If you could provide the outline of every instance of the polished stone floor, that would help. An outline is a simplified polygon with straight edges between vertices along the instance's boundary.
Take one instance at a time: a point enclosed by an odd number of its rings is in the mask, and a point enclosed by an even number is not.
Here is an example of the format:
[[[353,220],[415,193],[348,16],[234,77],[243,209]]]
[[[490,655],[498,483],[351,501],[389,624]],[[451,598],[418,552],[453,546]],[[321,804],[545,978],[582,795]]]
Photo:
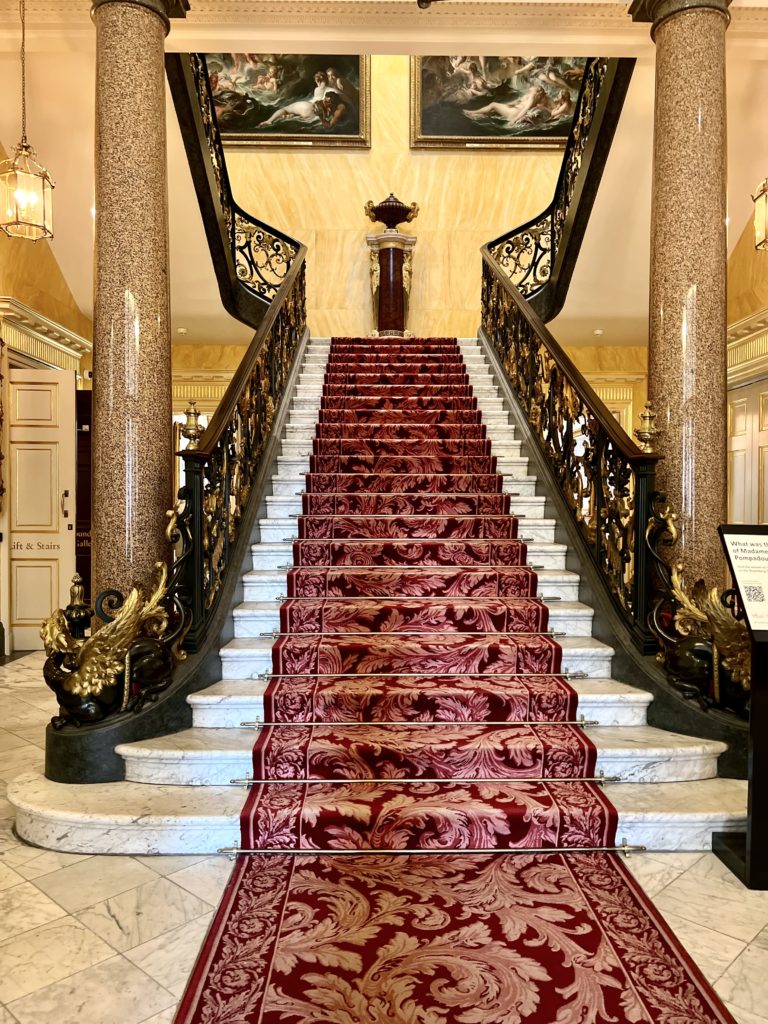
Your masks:
[[[44,727],[56,706],[41,677],[42,655],[33,654],[0,666],[0,1024],[169,1024],[196,953],[232,865],[225,857],[160,857],[84,856],[50,853],[23,844],[14,836],[12,809],[5,799],[6,782],[25,770],[43,768]],[[636,854],[628,862],[688,950],[741,1024],[768,1024],[768,893],[749,893],[711,854],[693,853]]]

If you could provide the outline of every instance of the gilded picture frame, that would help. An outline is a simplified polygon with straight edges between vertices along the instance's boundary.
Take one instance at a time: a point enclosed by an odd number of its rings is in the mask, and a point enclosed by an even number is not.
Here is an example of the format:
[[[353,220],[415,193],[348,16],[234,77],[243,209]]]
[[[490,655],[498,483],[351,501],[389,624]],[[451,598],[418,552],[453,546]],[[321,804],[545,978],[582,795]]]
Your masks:
[[[553,149],[564,147],[570,130],[588,58],[542,57],[415,56],[410,59],[410,144],[412,148],[506,149],[524,147]]]
[[[366,55],[314,54],[261,54],[207,53],[206,60],[213,98],[224,146],[258,147],[370,148],[370,57]]]

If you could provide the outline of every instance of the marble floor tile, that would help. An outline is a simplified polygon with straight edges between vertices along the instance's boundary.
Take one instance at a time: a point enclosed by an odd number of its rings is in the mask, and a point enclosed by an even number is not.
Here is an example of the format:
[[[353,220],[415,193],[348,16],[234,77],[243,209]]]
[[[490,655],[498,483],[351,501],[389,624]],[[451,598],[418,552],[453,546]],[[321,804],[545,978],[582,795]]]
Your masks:
[[[0,890],[4,890],[21,883],[25,880],[21,874],[0,860]]]
[[[38,878],[35,883],[41,890],[72,914],[157,878],[156,873],[129,857],[96,856]]]
[[[211,910],[212,906],[168,879],[155,876],[153,880],[90,907],[76,914],[77,919],[120,952],[131,949],[198,918]]]
[[[666,886],[653,900],[663,914],[674,914],[696,924],[718,931],[733,938],[748,942],[768,924],[768,893],[754,893],[725,881],[715,878],[703,879],[689,870]]]
[[[749,945],[729,967],[715,985],[715,989],[722,999],[753,1014],[762,1014],[768,1007],[768,950],[754,945]]]
[[[38,747],[45,750],[45,743],[46,729],[48,722],[47,715],[45,723],[33,723],[26,726],[18,727],[14,730],[13,734],[25,743]]]
[[[175,1005],[141,1022],[141,1024],[173,1024],[173,1020],[175,1013],[176,1007]],[[0,1024],[3,1024],[2,1019],[0,1019]],[[750,1022],[745,1022],[745,1024],[750,1024]]]
[[[0,777],[6,781],[10,781],[18,775],[28,771],[42,771],[44,767],[44,751],[31,744],[25,744],[17,748],[0,753]]]
[[[0,752],[4,752],[16,748],[27,745],[32,741],[27,741],[12,732],[7,731],[5,728],[0,728]]]
[[[768,1024],[768,1018],[762,1017],[745,1010],[725,1001],[725,1005],[738,1024]]]
[[[150,855],[146,856],[137,856],[134,858],[162,876],[165,876],[202,861],[208,859],[205,855]]]
[[[18,1024],[18,1022],[8,1010],[0,1004],[0,1024]]]
[[[710,983],[717,981],[747,946],[744,942],[714,930],[689,921],[675,914],[664,914],[665,919],[677,937]]]
[[[116,956],[10,1003],[8,1008],[21,1024],[96,1024],[140,1024],[148,1017],[172,1006],[176,1001],[174,996],[121,956]]]
[[[684,872],[690,864],[686,865],[679,854],[672,853],[669,860],[664,859],[665,855],[661,853],[653,855],[644,853],[631,855],[626,861],[626,865],[641,885],[646,893],[652,898]]]
[[[0,944],[0,1002],[8,1003],[102,961],[114,957],[115,951],[105,942],[71,917],[67,917],[9,940]]]
[[[62,853],[54,851],[46,851],[36,849],[37,855],[17,865],[14,869],[27,880],[33,880],[73,864],[89,859],[88,855]]]
[[[0,941],[7,939],[39,927],[64,916],[66,912],[31,883],[24,882],[0,892]]]
[[[178,997],[182,994],[198,953],[205,937],[212,916],[212,912],[196,920],[172,930],[160,937],[143,944],[127,952],[126,957],[162,985]]]
[[[218,903],[224,888],[234,865],[232,861],[226,856],[208,858],[196,864],[176,872],[168,876],[174,882],[214,906]]]

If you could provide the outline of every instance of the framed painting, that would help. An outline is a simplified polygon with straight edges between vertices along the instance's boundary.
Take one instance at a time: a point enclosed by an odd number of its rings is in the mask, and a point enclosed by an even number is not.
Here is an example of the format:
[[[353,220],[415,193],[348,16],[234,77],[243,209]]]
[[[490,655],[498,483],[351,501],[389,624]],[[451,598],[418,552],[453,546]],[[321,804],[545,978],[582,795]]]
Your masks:
[[[319,146],[370,147],[370,60],[368,56],[331,54],[319,55],[229,53],[210,53],[205,56],[219,125],[225,145],[248,146]]]
[[[554,148],[564,146],[570,130],[588,58],[492,56],[422,56],[411,58],[411,146],[415,148],[501,148],[524,146]]]

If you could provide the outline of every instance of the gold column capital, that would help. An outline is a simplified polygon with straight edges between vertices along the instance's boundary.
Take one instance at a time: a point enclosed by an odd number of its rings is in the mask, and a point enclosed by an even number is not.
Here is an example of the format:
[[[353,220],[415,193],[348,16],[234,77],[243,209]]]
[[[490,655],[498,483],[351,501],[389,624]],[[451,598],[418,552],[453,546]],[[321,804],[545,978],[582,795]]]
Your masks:
[[[652,22],[651,36],[654,40],[659,26],[666,20],[674,15],[690,10],[707,9],[715,11],[721,14],[730,22],[730,14],[728,9],[732,0],[633,0],[628,11],[634,22]]]
[[[167,34],[170,28],[170,18],[185,18],[190,6],[189,0],[92,0],[91,13],[92,19],[96,14],[98,9],[108,4],[120,3],[125,5],[143,7],[156,14],[164,22]]]

